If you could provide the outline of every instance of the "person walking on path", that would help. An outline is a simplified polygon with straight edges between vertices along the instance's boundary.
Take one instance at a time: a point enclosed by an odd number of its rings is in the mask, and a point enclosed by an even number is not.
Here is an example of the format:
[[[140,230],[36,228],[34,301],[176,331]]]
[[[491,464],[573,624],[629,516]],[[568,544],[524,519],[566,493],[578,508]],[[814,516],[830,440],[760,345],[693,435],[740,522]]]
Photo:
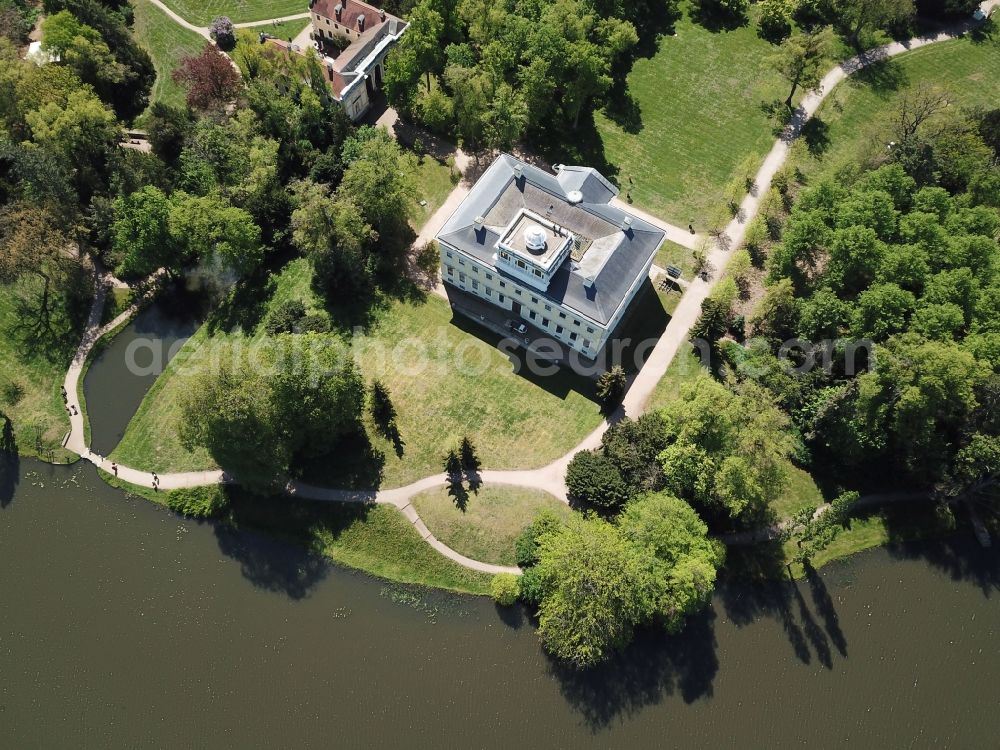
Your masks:
[[[111,467],[113,472],[116,477],[118,476],[118,467],[117,463],[113,462]]]

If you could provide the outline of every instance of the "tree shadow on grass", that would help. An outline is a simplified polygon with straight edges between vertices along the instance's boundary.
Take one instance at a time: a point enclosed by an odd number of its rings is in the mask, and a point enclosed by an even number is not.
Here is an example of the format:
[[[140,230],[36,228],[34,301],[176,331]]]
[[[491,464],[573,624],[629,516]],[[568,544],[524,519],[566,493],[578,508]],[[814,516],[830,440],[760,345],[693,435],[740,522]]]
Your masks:
[[[469,500],[469,494],[464,485],[461,474],[449,478],[447,485],[447,494],[452,500],[458,510],[463,513],[466,512]]]
[[[357,431],[343,436],[332,442],[324,454],[296,461],[292,468],[292,474],[312,484],[323,486],[354,490],[374,490],[380,487],[384,477],[385,454],[373,444],[368,435],[360,426]]]
[[[721,9],[713,8],[711,3],[703,3],[698,7],[694,7],[689,10],[692,21],[713,33],[729,31],[744,27],[750,23],[747,13],[731,12]]]
[[[608,179],[615,182],[620,168],[607,160],[602,137],[597,128],[593,111],[581,113],[580,120],[575,129],[569,129],[564,121],[559,118],[552,118],[551,122],[545,124],[536,132],[532,134],[532,142],[547,162],[556,163],[585,165],[595,168]]]
[[[688,704],[713,694],[713,681],[718,671],[717,644],[714,631],[715,614],[710,608],[688,619],[683,631],[675,636],[653,628],[640,631],[633,644],[604,664],[588,670],[581,671],[550,660],[550,672],[558,681],[561,693],[571,706],[582,715],[587,725],[595,732],[608,726],[614,721],[628,718],[644,708],[661,703],[666,696],[679,695]]]
[[[810,121],[803,126],[801,136],[806,145],[810,155],[817,158],[822,157],[826,152],[830,145],[829,125],[823,120],[815,115]]]
[[[603,110],[605,115],[627,133],[638,134],[642,128],[642,119],[641,110],[638,100],[628,91],[626,83],[622,83],[616,86],[609,96],[608,101]]]
[[[991,15],[988,19],[972,28],[968,34],[969,39],[975,44],[982,44],[995,41],[1000,33],[998,30],[998,23],[995,16]]]
[[[880,95],[894,92],[908,85],[909,78],[904,67],[896,60],[892,58],[879,58],[871,62],[865,67],[857,71],[853,76],[855,80],[867,86]],[[878,53],[868,53],[873,56]]]

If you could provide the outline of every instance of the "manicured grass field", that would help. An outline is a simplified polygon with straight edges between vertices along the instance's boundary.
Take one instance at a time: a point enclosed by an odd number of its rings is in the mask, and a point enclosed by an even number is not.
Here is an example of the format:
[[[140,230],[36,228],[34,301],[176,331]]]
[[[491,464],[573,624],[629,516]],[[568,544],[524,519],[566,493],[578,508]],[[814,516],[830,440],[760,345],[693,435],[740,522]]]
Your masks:
[[[870,148],[885,148],[878,136],[884,132],[885,125],[904,93],[919,84],[936,86],[947,92],[952,107],[995,106],[1000,98],[1000,39],[996,36],[991,40],[976,41],[966,38],[940,43],[904,54],[885,63],[876,76],[854,77],[842,83],[824,103],[817,115],[826,126],[827,149],[811,154],[800,146],[796,148],[796,165],[813,181],[832,174],[845,165],[856,163]]]
[[[227,16],[235,23],[259,21],[267,21],[281,17],[308,12],[308,3],[301,0],[164,0],[165,4],[192,24],[200,26],[208,26],[217,16]]]
[[[388,386],[398,413],[397,421],[402,441],[402,455],[372,427],[369,431],[373,444],[385,454],[383,487],[394,487],[442,470],[445,454],[467,435],[476,445],[485,468],[529,468],[542,466],[567,452],[601,421],[597,404],[591,400],[592,382],[563,373],[538,380],[515,373],[508,357],[495,348],[496,341],[460,318],[453,321],[448,302],[433,295],[421,300],[389,302],[364,334],[358,333],[353,340],[355,356],[367,381],[379,378]],[[207,469],[215,466],[206,452],[184,450],[178,437],[181,399],[189,381],[185,372],[212,360],[212,349],[223,346],[228,336],[202,328],[190,339],[152,387],[112,456],[124,465],[161,472]],[[318,304],[310,285],[311,268],[306,260],[295,260],[277,277],[272,305],[278,299],[301,298],[308,308]],[[343,479],[335,473],[312,478],[331,485]]]
[[[606,159],[618,169],[618,181],[624,185],[632,178],[631,194],[635,204],[681,227],[691,222],[698,231],[704,231],[709,215],[725,201],[722,193],[742,160],[756,155],[761,161],[773,142],[772,126],[760,103],[786,96],[785,84],[766,62],[775,48],[757,36],[754,22],[733,31],[711,32],[691,21],[687,14],[676,23],[676,36],[662,36],[657,53],[650,59],[638,59],[628,77],[629,92],[638,103],[642,121],[638,132],[628,132],[601,113],[596,114],[597,127],[603,141]]]
[[[61,448],[62,440],[69,428],[69,421],[60,391],[72,353],[69,347],[62,353],[43,351],[27,353],[24,346],[11,332],[16,320],[15,292],[10,285],[0,285],[0,411],[11,419],[18,450],[22,455],[33,455],[60,462],[70,460],[70,454]]]
[[[601,421],[597,404],[589,398],[591,383],[563,372],[542,379],[516,373],[510,360],[494,347],[499,339],[459,317],[453,320],[447,301],[431,295],[424,302],[392,303],[367,336],[354,341],[356,356],[367,378],[379,378],[389,387],[398,413],[398,425],[404,445],[402,457],[397,457],[390,442],[378,437],[374,441],[386,454],[384,487],[398,486],[443,469],[444,456],[466,435],[475,443],[485,469],[537,468],[568,452]]]
[[[661,268],[666,269],[667,266],[672,265],[679,267],[682,271],[682,278],[689,279],[693,276],[694,260],[693,251],[683,246],[669,240],[665,240],[658,251],[654,263]]]
[[[147,51],[152,59],[157,75],[156,81],[150,95],[150,103],[160,102],[176,106],[183,106],[185,97],[184,89],[172,80],[171,74],[178,65],[181,58],[199,53],[207,42],[205,38],[179,25],[162,11],[147,0],[132,0],[134,11],[134,35],[139,44]]]
[[[272,37],[284,40],[293,39],[310,23],[309,18],[303,18],[273,23],[263,23],[247,28],[242,28],[237,32],[241,35],[248,34],[255,39],[261,31]]]
[[[481,487],[476,494],[470,494],[464,510],[460,509],[444,487],[417,495],[412,502],[425,524],[438,539],[460,553],[477,560],[504,565],[516,565],[514,545],[517,537],[523,529],[529,525],[540,510],[548,509],[565,518],[573,513],[568,506],[543,491],[524,488],[493,485]]]

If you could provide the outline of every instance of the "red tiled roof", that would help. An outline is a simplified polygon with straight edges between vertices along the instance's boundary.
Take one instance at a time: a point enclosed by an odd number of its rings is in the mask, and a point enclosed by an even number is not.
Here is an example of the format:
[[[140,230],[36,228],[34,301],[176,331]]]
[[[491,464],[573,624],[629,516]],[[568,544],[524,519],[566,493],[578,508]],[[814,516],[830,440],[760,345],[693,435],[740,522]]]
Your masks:
[[[332,20],[353,31],[358,31],[358,17],[365,16],[364,30],[368,30],[382,23],[379,9],[358,0],[315,0],[310,7],[310,12]],[[335,9],[339,5],[345,6],[338,20],[336,16]],[[388,19],[392,17],[390,14],[386,13],[384,18]]]

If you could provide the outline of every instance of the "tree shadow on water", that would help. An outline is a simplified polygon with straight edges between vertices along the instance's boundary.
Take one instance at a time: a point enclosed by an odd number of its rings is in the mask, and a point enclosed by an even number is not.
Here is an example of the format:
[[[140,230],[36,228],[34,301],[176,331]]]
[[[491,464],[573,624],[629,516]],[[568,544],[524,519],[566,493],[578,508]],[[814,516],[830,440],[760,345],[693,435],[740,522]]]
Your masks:
[[[20,471],[19,457],[12,423],[9,417],[0,412],[0,420],[3,424],[0,430],[0,509],[5,508],[13,501],[16,488],[19,481]]]
[[[317,546],[334,541],[346,530],[367,516],[373,506],[366,502],[318,502],[298,501],[285,495],[267,497],[256,495],[234,486],[227,486],[226,491],[229,503],[229,518],[214,523],[214,530],[220,551],[225,555],[239,562],[243,576],[256,587],[285,595],[294,600],[306,598],[313,588],[327,577],[332,566],[316,551]]]
[[[582,715],[587,725],[596,733],[618,718],[628,717],[649,706],[657,705],[667,696],[679,695],[687,704],[712,695],[714,679],[718,671],[714,626],[715,612],[709,608],[688,620],[684,630],[675,636],[652,628],[641,631],[629,647],[606,663],[588,670],[580,671],[556,662],[550,662],[550,672],[558,680],[561,693],[571,706]]]
[[[986,596],[1000,593],[1000,565],[998,561],[996,536],[992,548],[982,548],[971,531],[961,531],[941,538],[917,542],[907,541],[890,541],[888,552],[898,559],[922,560],[946,574],[955,582],[967,582],[976,586]],[[891,540],[894,532],[889,515],[889,531]]]
[[[807,665],[811,663],[814,654],[819,662],[828,669],[833,668],[831,643],[843,657],[847,655],[847,644],[832,600],[821,577],[813,568],[807,566],[806,575],[815,611],[822,623],[818,621],[795,580],[790,579],[780,542],[772,542],[745,548],[731,547],[727,562],[730,572],[724,584],[718,587],[716,596],[730,621],[737,627],[743,627],[764,618],[776,620],[781,625],[797,659]]]
[[[835,606],[824,581],[817,571],[807,560],[804,564],[805,576],[809,586],[814,606],[818,614],[822,618],[825,631],[841,656],[847,657],[847,645],[846,638],[839,624],[839,618]]]
[[[214,530],[220,550],[223,554],[239,562],[243,576],[256,587],[285,595],[294,600],[304,599],[313,587],[327,576],[330,566],[323,558],[303,547],[271,538],[264,534],[237,528],[226,523],[217,523]]]

